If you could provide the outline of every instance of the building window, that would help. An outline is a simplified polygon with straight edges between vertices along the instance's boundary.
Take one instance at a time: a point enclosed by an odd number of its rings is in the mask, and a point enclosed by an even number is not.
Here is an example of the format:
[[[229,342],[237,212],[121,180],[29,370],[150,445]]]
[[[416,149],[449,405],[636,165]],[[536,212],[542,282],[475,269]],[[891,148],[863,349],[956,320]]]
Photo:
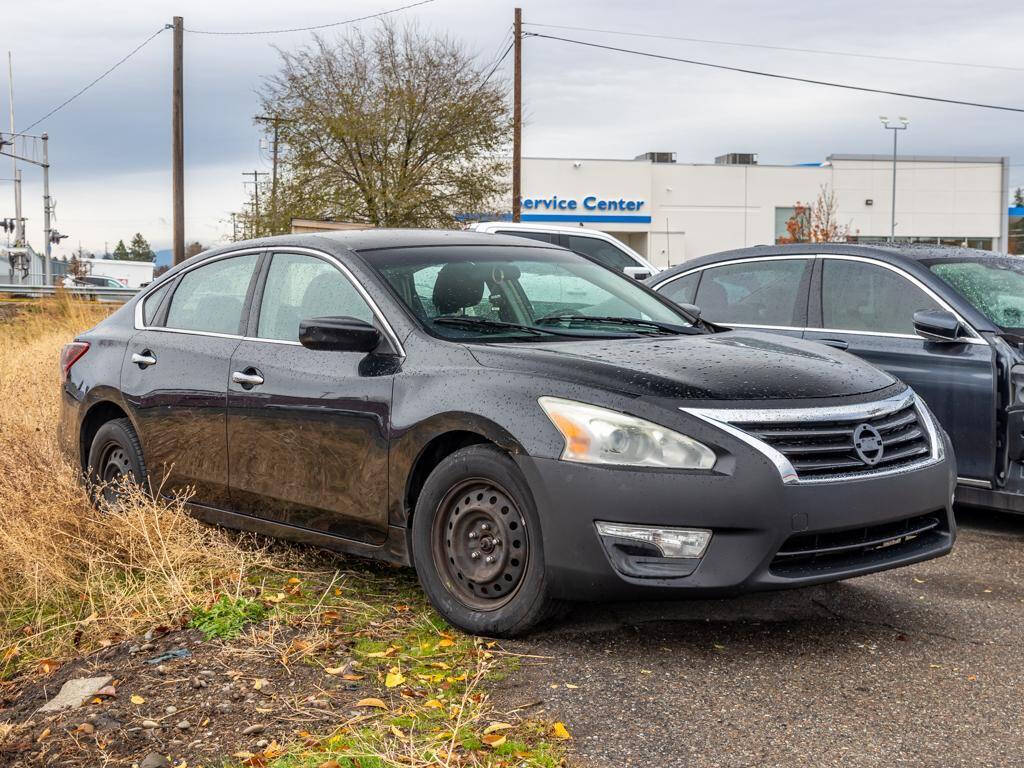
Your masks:
[[[791,236],[787,228],[787,224],[791,218],[795,215],[796,211],[795,207],[791,206],[787,207],[775,207],[775,243],[778,244]]]

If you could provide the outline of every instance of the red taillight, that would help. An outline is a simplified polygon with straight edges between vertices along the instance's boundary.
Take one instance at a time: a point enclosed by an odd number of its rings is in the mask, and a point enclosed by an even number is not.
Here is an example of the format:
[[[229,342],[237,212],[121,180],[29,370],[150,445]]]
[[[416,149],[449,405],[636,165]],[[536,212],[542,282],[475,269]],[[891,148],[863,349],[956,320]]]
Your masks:
[[[65,345],[61,351],[60,360],[60,364],[62,375],[62,380],[66,380],[69,374],[71,367],[87,352],[90,347],[89,342],[80,342],[76,341]]]

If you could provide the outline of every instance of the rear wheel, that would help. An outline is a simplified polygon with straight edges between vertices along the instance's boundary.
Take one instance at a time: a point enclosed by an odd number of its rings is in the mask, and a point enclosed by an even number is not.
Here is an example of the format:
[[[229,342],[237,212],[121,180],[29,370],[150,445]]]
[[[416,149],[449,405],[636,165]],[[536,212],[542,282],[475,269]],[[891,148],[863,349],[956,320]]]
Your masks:
[[[123,493],[125,481],[145,485],[147,475],[140,442],[129,419],[121,418],[104,423],[97,431],[90,448],[88,463],[91,492],[95,502],[116,503]]]
[[[494,447],[479,445],[461,449],[444,460],[428,478],[417,501],[412,524],[412,554],[421,585],[437,610],[451,623],[471,633],[505,637],[525,632],[547,617],[556,606],[547,589],[539,520],[528,485],[511,458]]]

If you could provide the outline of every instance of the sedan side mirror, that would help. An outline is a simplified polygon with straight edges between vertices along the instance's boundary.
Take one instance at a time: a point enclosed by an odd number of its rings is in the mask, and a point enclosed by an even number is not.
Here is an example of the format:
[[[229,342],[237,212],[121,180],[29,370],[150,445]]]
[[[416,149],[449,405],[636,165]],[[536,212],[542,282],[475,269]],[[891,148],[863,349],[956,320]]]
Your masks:
[[[961,323],[951,312],[944,310],[921,310],[914,313],[913,318],[915,332],[923,338],[930,341],[947,342],[955,342],[959,340],[963,329]]]
[[[645,280],[653,275],[650,269],[640,266],[628,266],[623,268],[623,271],[625,275],[639,281]]]
[[[377,348],[381,340],[381,333],[370,324],[352,317],[320,317],[300,321],[299,340],[303,347],[316,350],[371,352]]]
[[[681,303],[677,306],[679,306],[687,313],[698,319],[700,319],[702,311],[700,307],[694,304],[690,303]]]

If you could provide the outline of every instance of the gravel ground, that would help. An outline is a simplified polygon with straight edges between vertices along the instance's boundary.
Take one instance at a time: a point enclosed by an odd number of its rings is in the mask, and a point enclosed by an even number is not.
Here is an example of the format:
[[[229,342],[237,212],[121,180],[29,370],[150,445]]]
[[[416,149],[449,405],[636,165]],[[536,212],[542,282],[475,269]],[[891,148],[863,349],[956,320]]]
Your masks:
[[[509,648],[532,656],[495,696],[507,707],[527,707],[530,716],[563,720],[572,733],[576,762],[585,766],[964,766],[1024,766],[1024,518],[962,510],[960,536],[950,557],[827,586],[726,600],[581,606],[555,626]]]

